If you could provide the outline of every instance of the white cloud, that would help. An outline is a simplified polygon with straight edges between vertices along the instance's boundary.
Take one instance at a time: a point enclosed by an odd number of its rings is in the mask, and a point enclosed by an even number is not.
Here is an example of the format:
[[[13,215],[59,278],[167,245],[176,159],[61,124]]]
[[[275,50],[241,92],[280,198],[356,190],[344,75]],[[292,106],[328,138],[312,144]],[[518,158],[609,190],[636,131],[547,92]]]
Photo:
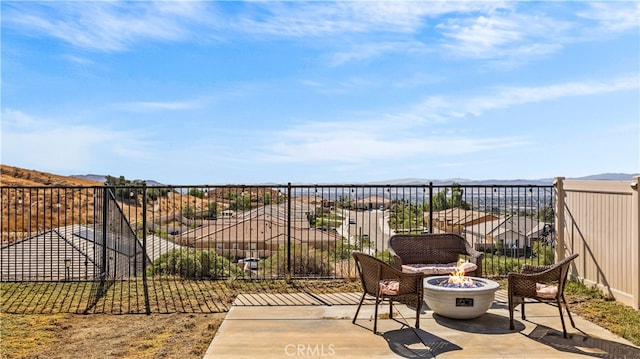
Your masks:
[[[492,138],[469,138],[452,135],[424,136],[419,124],[401,123],[383,120],[376,121],[308,123],[270,134],[269,137],[273,139],[272,143],[260,149],[264,161],[279,163],[306,163],[310,161],[328,163],[350,163],[355,164],[381,160],[392,160],[396,158],[403,158],[465,154],[523,145],[529,143],[524,139],[512,137]]]
[[[78,47],[101,51],[126,51],[145,41],[173,42],[215,39],[222,42],[241,34],[268,40],[282,38],[305,40],[304,46],[320,47],[331,53],[329,62],[335,66],[381,56],[388,53],[401,53],[435,51],[439,48],[457,57],[522,62],[534,57],[545,56],[561,50],[565,44],[585,36],[570,33],[594,33],[590,25],[568,20],[558,20],[553,13],[544,14],[545,6],[532,7],[514,2],[469,2],[465,1],[387,2],[354,1],[338,2],[248,2],[229,7],[224,3],[191,1],[143,2],[82,1],[59,3],[13,3],[4,7],[3,26],[13,27],[29,33],[53,37]],[[638,27],[639,3],[588,3],[588,8],[577,13],[578,18],[597,21],[600,31],[621,31]],[[442,37],[426,38],[422,31],[432,26],[429,21],[437,18],[441,22],[435,26]],[[415,36],[415,39],[396,39],[392,35]],[[522,14],[517,12],[524,8],[532,13]],[[441,21],[439,16],[448,16]]]
[[[203,107],[207,101],[203,99],[192,99],[194,100],[172,101],[143,101],[119,103],[113,105],[114,108],[134,112],[164,111],[170,111],[191,110]]]
[[[430,85],[443,82],[446,78],[441,75],[433,73],[427,73],[420,72],[416,73],[413,73],[410,78],[400,79],[392,85],[395,87],[400,88],[409,88],[422,86],[426,85]]]
[[[3,24],[28,33],[53,37],[78,47],[102,51],[125,51],[145,40],[164,41],[189,41],[195,39],[215,38],[221,41],[232,34],[245,34],[266,38],[312,38],[336,36],[338,42],[345,36],[356,34],[379,34],[383,33],[414,34],[425,26],[425,18],[451,13],[480,11],[485,12],[503,6],[499,3],[467,2],[375,2],[363,1],[331,2],[252,2],[236,4],[232,7],[225,7],[225,3],[186,1],[152,2],[81,1],[60,3],[14,3],[4,8]]]
[[[31,3],[16,3],[4,10],[3,25],[19,28],[29,33],[37,33],[59,39],[78,47],[102,51],[121,51],[126,50],[140,41],[148,39],[163,41],[176,41],[186,38],[189,33],[189,28],[185,23],[200,23],[200,2],[108,2],[104,1],[90,2],[83,2],[47,3],[35,5]]]
[[[518,24],[513,21],[498,17],[488,18],[484,16],[480,16],[470,23],[465,25],[454,23],[446,25],[439,25],[438,28],[443,29],[445,38],[446,36],[456,41],[456,47],[460,52],[464,52],[475,57],[483,57],[487,54],[493,51],[498,47],[507,43],[515,42],[521,40],[523,35],[518,29]],[[452,48],[452,45],[446,45]]]
[[[532,8],[526,5],[502,8],[497,11],[482,12],[475,18],[461,16],[448,18],[436,26],[444,38],[440,46],[452,54],[464,58],[498,60],[503,65],[522,63],[537,57],[545,56],[561,51],[567,44],[595,40],[599,37],[630,30],[638,31],[640,27],[640,4],[636,2],[617,1],[613,2],[568,2],[572,6],[564,7],[564,3],[550,3],[546,6]]]
[[[4,108],[2,111],[2,126],[4,129],[4,131],[25,128],[33,128],[38,124],[36,120],[21,111],[8,108]]]
[[[344,142],[345,139],[318,139],[297,143],[295,138],[291,138],[287,141],[282,141],[270,148],[270,152],[263,157],[265,161],[296,163],[300,162],[343,163],[358,163],[401,158],[405,160],[418,157],[429,158],[480,152],[525,145],[528,141],[518,138],[482,138],[484,139],[442,136],[427,138],[364,138],[352,135],[348,142]]]
[[[402,112],[380,115],[378,120],[358,121],[313,122],[299,125],[262,136],[271,140],[271,145],[266,145],[259,149],[264,161],[279,163],[304,163],[309,161],[360,164],[378,160],[386,160],[424,156],[445,156],[476,153],[500,149],[526,146],[532,143],[529,139],[511,135],[498,136],[490,138],[479,138],[473,135],[466,137],[453,132],[449,133],[444,132],[427,134],[425,126],[434,123],[443,123],[458,118],[483,115],[487,111],[507,108],[524,104],[551,101],[566,97],[585,96],[638,89],[638,80],[636,76],[629,76],[607,81],[591,81],[564,83],[535,87],[506,87],[489,89],[488,94],[472,97],[460,97],[432,96]],[[439,131],[432,126],[432,131]]]
[[[389,53],[417,53],[436,50],[420,40],[400,40],[393,35],[416,35],[426,27],[429,18],[448,14],[480,12],[491,12],[508,5],[498,2],[441,2],[437,1],[417,2],[388,2],[349,1],[330,3],[323,2],[265,3],[254,5],[261,11],[243,13],[227,24],[237,33],[245,33],[264,38],[286,38],[307,40],[303,46],[322,47],[330,54],[326,56],[330,65],[336,66],[382,56]]]
[[[530,103],[536,103],[569,97],[586,96],[638,89],[640,84],[637,74],[606,81],[592,81],[563,83],[534,87],[497,87],[487,90],[487,95],[454,98],[443,96],[431,96],[413,106],[407,111],[389,116],[397,120],[402,120],[409,123],[444,122],[468,116],[479,116],[490,110],[507,108]]]
[[[577,16],[598,22],[598,31],[611,32],[616,32],[634,29],[637,31],[640,24],[640,3],[636,1],[617,1],[613,2],[587,2],[588,9],[578,12]]]
[[[342,34],[374,32],[388,32],[411,33],[417,30],[422,24],[422,16],[425,5],[418,3],[395,2],[391,3],[350,1],[350,2],[328,2],[262,3],[253,4],[255,11],[248,11],[238,16],[230,25],[236,32],[283,37],[321,37]]]
[[[2,113],[3,124],[2,129],[2,163],[15,163],[25,167],[48,171],[66,173],[72,172],[77,169],[94,168],[99,167],[101,159],[109,160],[151,158],[145,150],[147,146],[144,135],[133,130],[121,131],[95,127],[78,125],[70,125],[49,119],[36,118],[28,115],[18,110],[4,109]]]
[[[631,76],[610,80],[612,81],[596,81],[574,82],[535,87],[511,87],[497,88],[495,92],[490,96],[482,97],[466,101],[464,106],[464,111],[476,116],[488,110],[500,108],[504,108],[529,103],[535,103],[568,97],[585,96],[637,89],[639,88],[639,80],[637,76]]]
[[[522,62],[523,58],[529,58],[543,56],[559,51],[567,40],[565,33],[572,27],[569,23],[555,19],[541,13],[525,14],[520,14],[514,11],[504,12],[504,11],[482,14],[474,18],[467,18],[463,17],[446,19],[446,21],[437,25],[436,29],[440,30],[444,38],[441,47],[457,57],[479,59],[506,59],[512,61],[516,60]]]
[[[81,66],[97,66],[96,62],[93,61],[85,57],[80,56],[71,54],[66,54],[68,55],[63,55],[61,56],[71,62]]]
[[[346,50],[338,50],[330,56],[329,64],[333,66],[340,66],[346,63],[355,62],[380,56],[389,53],[417,53],[430,51],[423,43],[416,41],[403,41],[389,42],[377,42],[357,43],[351,46]]]

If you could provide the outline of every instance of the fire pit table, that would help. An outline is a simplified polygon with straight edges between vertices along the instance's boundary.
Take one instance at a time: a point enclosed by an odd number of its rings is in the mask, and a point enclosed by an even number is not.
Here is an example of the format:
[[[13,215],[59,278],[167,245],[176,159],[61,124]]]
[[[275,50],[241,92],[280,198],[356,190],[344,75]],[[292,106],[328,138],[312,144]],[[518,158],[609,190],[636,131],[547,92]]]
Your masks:
[[[499,284],[493,281],[484,278],[472,277],[466,277],[464,283],[450,283],[450,276],[436,276],[424,278],[424,298],[426,303],[435,313],[444,317],[456,319],[470,319],[478,317],[484,314],[491,306],[495,298],[495,293],[499,288]]]

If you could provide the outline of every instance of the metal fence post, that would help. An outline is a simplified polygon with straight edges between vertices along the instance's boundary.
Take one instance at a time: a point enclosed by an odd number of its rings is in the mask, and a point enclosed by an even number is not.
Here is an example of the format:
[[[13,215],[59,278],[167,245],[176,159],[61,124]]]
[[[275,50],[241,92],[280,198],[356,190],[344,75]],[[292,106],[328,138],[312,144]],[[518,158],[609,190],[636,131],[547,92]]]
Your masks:
[[[107,254],[107,232],[109,228],[108,219],[108,197],[109,187],[105,186],[103,192],[102,215],[102,251],[100,279],[101,283],[105,282],[107,274],[107,260],[108,262]]]
[[[291,205],[292,189],[290,181],[287,187],[287,275],[291,276]]]
[[[433,182],[430,182],[429,185],[429,233],[433,233]]]
[[[565,177],[556,177],[553,184],[555,188],[556,198],[555,218],[556,236],[555,258],[556,262],[565,258],[565,234],[566,224],[564,219],[565,209],[565,198],[564,183]]]
[[[146,269],[147,267],[147,221],[146,223],[147,215],[147,189],[146,182],[143,182],[142,195],[142,244],[143,248],[142,263],[142,271],[143,287],[145,306],[146,314],[149,315],[151,314],[148,285]]]

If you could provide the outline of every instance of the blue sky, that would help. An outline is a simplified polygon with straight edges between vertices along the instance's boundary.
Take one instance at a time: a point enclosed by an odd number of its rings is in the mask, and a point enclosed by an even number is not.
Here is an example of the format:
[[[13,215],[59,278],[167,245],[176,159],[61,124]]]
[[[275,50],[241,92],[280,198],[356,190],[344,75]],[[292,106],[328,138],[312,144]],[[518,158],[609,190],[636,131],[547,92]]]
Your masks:
[[[332,2],[207,2],[185,1],[153,2],[1,2],[2,43],[1,56],[2,86],[1,163],[63,175],[97,174],[156,180],[166,184],[297,183],[353,183],[411,178],[527,179],[582,176],[607,172],[640,173],[640,2],[467,2],[463,1],[383,2],[354,1]]]

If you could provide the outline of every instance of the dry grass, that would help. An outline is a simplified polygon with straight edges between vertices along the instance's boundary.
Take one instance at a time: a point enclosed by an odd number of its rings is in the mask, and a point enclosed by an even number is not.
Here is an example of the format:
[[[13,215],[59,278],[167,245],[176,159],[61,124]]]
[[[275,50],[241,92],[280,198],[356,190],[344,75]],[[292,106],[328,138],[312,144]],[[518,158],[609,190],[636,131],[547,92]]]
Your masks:
[[[241,293],[293,293],[306,292],[318,294],[360,291],[359,283],[350,280],[304,281],[238,281],[192,282],[172,281],[150,282],[150,303],[153,314],[126,314],[118,315],[101,313],[145,313],[145,306],[138,299],[132,300],[138,293],[139,283],[117,283],[109,289],[109,293],[87,312],[96,314],[84,314],[90,291],[90,283],[3,283],[0,297],[2,306],[0,333],[0,358],[202,358],[235,297]]]
[[[567,300],[571,309],[585,319],[606,329],[630,341],[635,345],[640,346],[640,312],[620,303],[609,297],[604,295],[598,290],[578,282],[568,282],[566,290],[567,296]]]
[[[179,357],[188,358],[198,358],[202,357],[224,317],[225,313],[209,314],[175,314],[129,315],[107,315],[103,314],[89,315],[64,314],[46,315],[11,314],[0,314],[2,321],[2,344],[0,353],[3,358],[171,358]]]
[[[0,299],[2,303],[0,358],[175,358],[202,358],[235,297],[241,293],[324,293],[357,292],[361,290],[359,283],[352,280],[324,280],[310,281],[297,280],[292,282],[280,281],[226,281],[204,282],[169,281],[152,283],[150,293],[152,314],[100,314],[107,312],[118,313],[135,312],[144,313],[144,305],[132,305],[131,295],[127,295],[127,291],[139,289],[137,284],[116,284],[109,289],[109,294],[100,300],[92,310],[93,314],[82,314],[85,310],[84,303],[90,290],[85,283],[3,283]],[[567,289],[567,296],[572,312],[581,316],[629,340],[636,345],[640,345],[640,312],[615,302],[577,283],[571,283]],[[499,281],[504,288],[506,281]],[[163,311],[167,314],[154,314]]]

